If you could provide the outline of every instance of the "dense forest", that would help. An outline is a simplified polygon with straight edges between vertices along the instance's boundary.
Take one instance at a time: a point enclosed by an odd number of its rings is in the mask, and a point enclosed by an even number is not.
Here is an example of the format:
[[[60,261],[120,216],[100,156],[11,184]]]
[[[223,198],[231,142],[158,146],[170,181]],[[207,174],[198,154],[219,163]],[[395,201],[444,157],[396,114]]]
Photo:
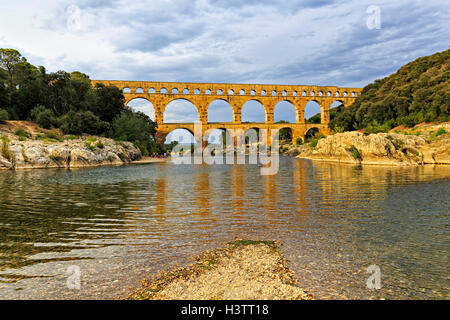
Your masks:
[[[366,132],[378,132],[387,131],[396,126],[401,125],[410,127],[423,122],[444,122],[449,120],[450,90],[450,49],[428,56],[419,58],[405,65],[395,73],[385,78],[378,80],[364,87],[361,95],[350,107],[332,109],[330,127],[337,132],[362,129]]]
[[[153,141],[157,124],[146,115],[140,112],[135,112],[130,109],[124,109],[124,95],[118,88],[100,85],[92,86],[89,77],[85,74],[75,71],[70,73],[63,71],[48,73],[43,66],[37,67],[31,64],[15,49],[0,49],[0,122],[6,120],[29,120],[35,122],[44,128],[60,128],[64,134],[82,135],[83,133],[108,137],[119,140],[130,141],[140,148],[143,154],[159,153],[164,151]]]

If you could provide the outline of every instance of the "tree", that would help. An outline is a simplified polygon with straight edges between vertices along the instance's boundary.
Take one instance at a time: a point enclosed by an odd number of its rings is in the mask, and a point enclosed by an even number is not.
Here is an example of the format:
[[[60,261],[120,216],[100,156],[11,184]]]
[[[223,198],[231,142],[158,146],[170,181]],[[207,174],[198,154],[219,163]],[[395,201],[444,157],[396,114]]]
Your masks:
[[[96,84],[96,92],[97,100],[93,111],[99,116],[102,121],[112,122],[124,109],[125,99],[121,90],[116,87],[112,86],[105,86],[101,84]]]
[[[132,142],[141,149],[141,152],[145,155],[151,153],[155,150],[161,149],[156,144],[154,137],[155,137],[157,124],[151,120],[148,116],[141,112],[134,112],[130,109],[126,109],[121,112],[119,116],[114,119],[112,127],[113,131],[113,137],[118,140],[128,141]]]
[[[22,61],[27,60],[21,56],[20,52],[14,49],[10,49],[0,48],[0,68],[1,68],[7,71],[9,79],[9,87],[13,89],[13,77],[16,66]]]

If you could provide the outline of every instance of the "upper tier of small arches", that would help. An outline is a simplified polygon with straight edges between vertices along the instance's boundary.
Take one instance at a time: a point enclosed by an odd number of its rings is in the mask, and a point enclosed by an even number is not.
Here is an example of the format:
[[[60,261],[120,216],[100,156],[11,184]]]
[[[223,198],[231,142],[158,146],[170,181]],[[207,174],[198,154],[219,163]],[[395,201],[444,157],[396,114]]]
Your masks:
[[[208,83],[192,83],[162,82],[116,81],[92,80],[93,84],[98,83],[102,83],[106,85],[112,85],[117,87],[127,94],[146,94],[201,95],[229,96],[284,97],[346,97],[350,98],[360,96],[362,89],[358,88],[344,88],[332,86],[330,87],[317,86],[273,85],[251,84],[230,84]]]
[[[135,93],[142,94],[146,93],[151,94],[166,94],[189,95],[202,95],[231,96],[235,95],[248,96],[285,96],[298,97],[296,96],[311,97],[355,97],[359,96],[361,92],[358,90],[316,90],[263,90],[265,89],[257,90],[248,90],[242,89],[238,90],[230,89],[206,89],[202,90],[199,88],[193,89],[183,88],[185,89],[173,88],[168,89],[167,87],[157,88],[152,87],[147,89],[140,87],[135,88],[126,87],[122,88],[124,93]]]

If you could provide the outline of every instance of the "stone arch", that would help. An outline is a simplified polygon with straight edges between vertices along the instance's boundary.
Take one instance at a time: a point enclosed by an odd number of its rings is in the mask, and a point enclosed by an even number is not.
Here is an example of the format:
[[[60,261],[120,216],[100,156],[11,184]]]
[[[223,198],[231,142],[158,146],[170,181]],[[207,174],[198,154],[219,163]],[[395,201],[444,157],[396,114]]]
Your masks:
[[[234,90],[233,89],[229,89],[228,91],[228,95],[234,95]]]
[[[184,88],[186,89],[183,89],[183,94],[189,94],[190,93],[188,88]]]
[[[144,93],[144,91],[142,87],[138,87],[136,90],[136,93]]]
[[[309,100],[306,104],[304,108],[304,118],[305,122],[310,123],[321,123],[321,115],[322,109],[317,100],[313,99],[314,100]]]
[[[268,113],[265,107],[261,101],[257,99],[249,99],[242,105],[240,109],[241,117],[241,121],[244,122],[265,122],[266,116],[267,118],[267,113]],[[261,107],[262,109],[262,114],[261,111]]]
[[[219,98],[212,101],[208,104],[207,109],[207,121],[210,122],[228,122],[232,123],[233,121],[234,115],[234,111],[232,107],[228,101],[224,99]],[[215,114],[212,113],[214,112]]]
[[[167,94],[168,92],[166,88],[164,87],[160,89],[160,93],[163,94]]]
[[[151,87],[153,88],[149,88],[148,91],[149,94],[155,94],[156,92],[155,88]]]
[[[278,123],[280,121],[287,121],[290,123],[296,123],[297,115],[297,111],[292,102],[286,99],[280,101],[275,105],[273,113],[274,119],[274,123]]]
[[[164,108],[163,113],[163,123],[181,123],[200,122],[200,110],[193,102],[186,98],[178,98],[176,99],[170,100]]]
[[[131,89],[128,87],[124,87],[123,89],[123,93],[131,93]]]
[[[245,95],[245,91],[246,90],[242,89],[239,91],[239,95]]]
[[[293,131],[291,127],[287,126],[285,127],[279,128],[278,132],[279,136],[279,140],[282,141],[289,143],[292,143],[293,141]]]
[[[318,133],[320,132],[320,129],[317,127],[311,127],[313,128],[309,128],[305,133],[304,137],[304,141],[308,140],[313,137]]]
[[[178,94],[179,93],[177,88],[173,88],[172,87],[171,94]]]
[[[142,112],[147,115],[154,121],[155,121],[155,110],[154,106],[150,100],[144,97],[137,97],[131,99],[127,101],[125,105],[135,111],[139,111]]]

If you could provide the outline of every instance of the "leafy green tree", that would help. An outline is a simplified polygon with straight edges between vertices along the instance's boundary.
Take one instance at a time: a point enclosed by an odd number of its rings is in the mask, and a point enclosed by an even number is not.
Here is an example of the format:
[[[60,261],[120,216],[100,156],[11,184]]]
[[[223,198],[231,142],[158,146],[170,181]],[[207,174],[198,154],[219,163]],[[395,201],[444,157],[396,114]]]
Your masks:
[[[96,84],[96,89],[97,100],[93,110],[103,121],[112,122],[124,109],[125,99],[121,90],[116,87],[112,86],[105,86],[101,84]]]
[[[36,107],[31,111],[31,119],[42,127],[46,129],[50,129],[52,126],[55,120],[55,116],[52,110],[48,109],[45,107],[41,105],[40,105]]]
[[[377,80],[363,88],[361,95],[349,108],[341,109],[330,122],[330,128],[342,127],[346,130],[365,129],[366,132],[378,132],[388,130],[398,125],[413,126],[421,122],[448,121],[450,110],[450,49],[429,56],[419,58],[405,65],[395,73],[385,78]]]
[[[0,68],[4,69],[7,72],[9,80],[9,87],[13,89],[13,79],[14,73],[18,64],[23,61],[24,58],[22,56],[19,51],[18,51],[14,49],[0,48]]]
[[[141,150],[144,155],[155,152],[155,150],[160,150],[155,141],[156,128],[157,124],[151,120],[148,116],[141,112],[134,112],[130,109],[125,109],[113,121],[112,127],[113,133],[113,137],[118,140],[129,141],[135,143]]]

